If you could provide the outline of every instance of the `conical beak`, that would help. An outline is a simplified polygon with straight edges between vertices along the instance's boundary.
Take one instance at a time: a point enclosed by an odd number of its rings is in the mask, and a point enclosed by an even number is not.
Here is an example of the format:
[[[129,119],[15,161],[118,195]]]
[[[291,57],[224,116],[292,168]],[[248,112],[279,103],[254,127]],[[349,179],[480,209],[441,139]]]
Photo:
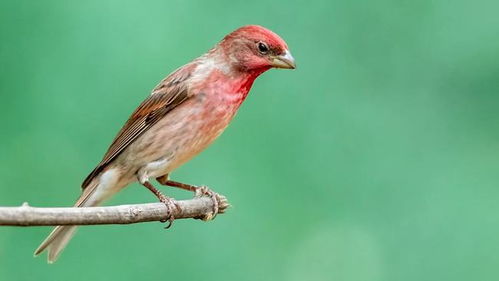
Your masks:
[[[291,54],[287,49],[284,54],[277,56],[274,57],[272,61],[272,66],[276,68],[289,69],[295,69],[296,67],[295,60]]]

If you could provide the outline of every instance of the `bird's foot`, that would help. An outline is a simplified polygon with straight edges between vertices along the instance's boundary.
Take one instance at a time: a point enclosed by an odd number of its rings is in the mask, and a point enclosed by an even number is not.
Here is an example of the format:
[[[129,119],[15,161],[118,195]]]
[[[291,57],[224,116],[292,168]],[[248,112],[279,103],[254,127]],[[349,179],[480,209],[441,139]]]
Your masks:
[[[174,207],[178,212],[182,210],[181,209],[174,199],[166,196],[162,194],[161,193],[158,197],[160,201],[161,202],[165,204],[168,210],[168,217],[166,218],[161,220],[162,223],[168,222],[168,225],[164,227],[166,229],[170,228],[172,225],[175,219],[174,212]]]
[[[169,223],[165,228],[165,229],[170,228],[173,223],[175,219],[173,208],[176,208],[179,213],[181,210],[180,206],[173,200],[173,198],[168,197],[163,194],[150,183],[149,181],[145,180],[142,184],[152,192],[160,201],[166,205],[168,213],[168,215],[166,219],[161,220],[163,223],[168,221]]]
[[[214,219],[218,213],[224,213],[229,206],[227,199],[223,196],[213,191],[206,186],[197,186],[183,183],[175,181],[169,179],[168,175],[156,178],[158,182],[163,185],[174,187],[186,190],[191,191],[195,193],[195,197],[199,197],[206,196],[211,198],[213,202],[213,211],[210,213],[197,218],[205,221]]]
[[[213,209],[212,213],[207,214],[200,218],[205,221],[212,220],[213,220],[220,211],[220,203],[218,203],[222,200],[222,196],[208,188],[207,186],[197,186],[195,190],[195,197],[199,198],[200,197],[206,196],[211,198],[213,203]]]

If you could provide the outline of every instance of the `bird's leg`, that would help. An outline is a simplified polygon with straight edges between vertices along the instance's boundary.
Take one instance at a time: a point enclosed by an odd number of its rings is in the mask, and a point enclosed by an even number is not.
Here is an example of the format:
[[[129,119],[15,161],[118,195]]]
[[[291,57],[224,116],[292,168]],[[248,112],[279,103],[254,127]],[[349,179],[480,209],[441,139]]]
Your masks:
[[[207,219],[214,219],[219,211],[219,195],[215,192],[210,189],[206,186],[196,186],[175,181],[169,179],[169,175],[165,175],[155,179],[162,185],[174,187],[194,192],[196,197],[207,196],[211,198],[213,202],[213,215]]]
[[[141,184],[144,186],[154,193],[154,194],[160,201],[166,205],[168,210],[169,216],[167,219],[160,221],[164,222],[168,221],[169,223],[165,228],[165,229],[170,228],[173,223],[175,219],[173,213],[173,208],[175,208],[180,211],[180,208],[175,202],[172,198],[168,197],[163,194],[157,189],[148,181],[145,181]]]

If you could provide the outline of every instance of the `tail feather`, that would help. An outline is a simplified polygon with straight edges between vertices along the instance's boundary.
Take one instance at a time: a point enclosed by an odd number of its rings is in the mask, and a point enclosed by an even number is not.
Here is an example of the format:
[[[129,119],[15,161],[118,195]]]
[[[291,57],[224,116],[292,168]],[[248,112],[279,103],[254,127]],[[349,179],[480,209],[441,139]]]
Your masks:
[[[74,234],[76,230],[76,226],[57,226],[49,235],[40,245],[35,251],[34,255],[36,256],[43,252],[48,246],[48,262],[51,263],[55,262],[58,257],[67,244],[70,240]]]
[[[77,226],[69,225],[67,226],[56,226],[53,230],[34,252],[34,255],[37,256],[45,250],[48,249],[48,263],[54,263],[62,251],[75,233]],[[91,183],[84,189],[82,194],[75,204],[74,207],[86,207],[98,205],[112,194],[108,192],[95,192],[98,190],[105,190],[115,182],[104,181],[101,185],[99,177],[93,179]]]
[[[60,232],[53,241],[48,253],[48,262],[51,263],[55,262],[60,254],[64,249],[71,239],[75,233],[77,227],[75,226],[62,226],[64,227],[60,227]]]

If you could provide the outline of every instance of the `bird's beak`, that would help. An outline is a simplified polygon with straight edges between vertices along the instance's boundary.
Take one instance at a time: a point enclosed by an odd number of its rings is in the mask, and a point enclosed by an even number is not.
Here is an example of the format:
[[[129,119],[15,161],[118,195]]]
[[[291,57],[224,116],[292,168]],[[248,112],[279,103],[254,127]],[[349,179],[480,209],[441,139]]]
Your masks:
[[[296,67],[295,60],[291,54],[287,49],[284,54],[276,56],[273,57],[272,62],[272,66],[276,68],[289,69],[295,69]]]

